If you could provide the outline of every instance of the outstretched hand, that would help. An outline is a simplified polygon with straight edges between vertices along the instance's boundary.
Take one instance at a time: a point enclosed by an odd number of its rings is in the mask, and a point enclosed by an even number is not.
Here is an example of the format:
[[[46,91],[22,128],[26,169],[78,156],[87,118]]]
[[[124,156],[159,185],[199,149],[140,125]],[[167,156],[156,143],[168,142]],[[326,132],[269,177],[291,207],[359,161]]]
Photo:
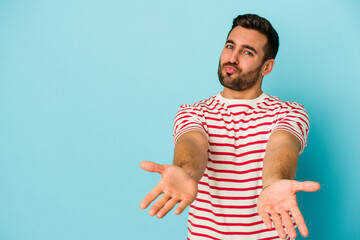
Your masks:
[[[271,219],[277,232],[281,238],[286,238],[287,234],[291,238],[296,238],[296,232],[293,223],[289,214],[292,216],[299,229],[300,234],[306,238],[308,235],[308,230],[303,217],[298,207],[296,197],[296,193],[300,191],[313,192],[320,189],[320,184],[316,182],[312,182],[308,181],[304,182],[300,182],[293,180],[281,180],[273,183],[262,191],[258,198],[257,206],[259,215],[261,216],[265,225],[268,229],[272,229]],[[285,233],[284,226],[286,230]]]
[[[189,176],[183,169],[177,166],[171,165],[162,165],[152,162],[143,161],[140,165],[144,170],[151,172],[157,172],[162,176],[159,182],[155,188],[150,191],[140,204],[140,208],[143,209],[147,208],[151,203],[161,195],[162,195],[154,204],[149,211],[149,215],[154,216],[155,214],[159,218],[164,217],[170,210],[174,208],[177,203],[178,205],[174,213],[178,215],[183,212],[183,210],[195,200],[197,193],[197,185],[196,181]]]

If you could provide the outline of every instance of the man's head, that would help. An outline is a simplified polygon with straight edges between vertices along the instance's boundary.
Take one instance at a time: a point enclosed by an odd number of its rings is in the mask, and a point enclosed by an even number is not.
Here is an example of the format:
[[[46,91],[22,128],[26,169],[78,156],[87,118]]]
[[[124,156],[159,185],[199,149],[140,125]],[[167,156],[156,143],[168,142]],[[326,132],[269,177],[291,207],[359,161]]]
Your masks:
[[[232,27],[228,35],[225,46],[221,54],[218,72],[220,83],[226,88],[238,91],[242,91],[252,89],[257,92],[261,91],[261,82],[263,77],[271,72],[274,63],[274,59],[278,50],[279,43],[277,34],[269,22],[265,19],[255,15],[245,14],[247,15],[241,15],[234,19]]]
[[[279,45],[279,39],[278,35],[276,31],[268,20],[257,15],[253,14],[247,14],[243,15],[240,15],[233,20],[233,24],[231,29],[229,32],[228,37],[233,29],[238,26],[240,26],[244,28],[249,29],[255,30],[265,35],[267,39],[267,43],[265,46],[264,53],[265,51],[264,61],[268,60],[269,59],[275,59],[276,56],[278,51]]]

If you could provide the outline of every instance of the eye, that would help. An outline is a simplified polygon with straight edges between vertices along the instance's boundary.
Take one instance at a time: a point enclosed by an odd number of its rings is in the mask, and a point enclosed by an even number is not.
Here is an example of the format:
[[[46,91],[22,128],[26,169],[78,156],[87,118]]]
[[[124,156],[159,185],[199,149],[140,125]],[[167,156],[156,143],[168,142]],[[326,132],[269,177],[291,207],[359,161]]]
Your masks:
[[[230,49],[234,49],[234,46],[230,45],[226,45],[225,48]]]
[[[244,51],[245,56],[246,55],[253,56],[253,53],[249,51]]]

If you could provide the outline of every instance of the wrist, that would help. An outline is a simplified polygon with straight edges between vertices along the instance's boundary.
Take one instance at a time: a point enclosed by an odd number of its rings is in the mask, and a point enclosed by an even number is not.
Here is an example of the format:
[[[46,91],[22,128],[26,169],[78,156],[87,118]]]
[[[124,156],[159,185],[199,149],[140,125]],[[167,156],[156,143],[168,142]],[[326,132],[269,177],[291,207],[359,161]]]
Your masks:
[[[283,180],[283,178],[277,178],[265,179],[263,178],[262,184],[263,190],[272,184],[278,181]]]
[[[185,173],[192,179],[197,183],[199,182],[202,176],[199,176],[199,173],[193,170],[194,168],[190,166],[189,166],[186,164],[173,164],[176,166],[182,169],[184,172]]]

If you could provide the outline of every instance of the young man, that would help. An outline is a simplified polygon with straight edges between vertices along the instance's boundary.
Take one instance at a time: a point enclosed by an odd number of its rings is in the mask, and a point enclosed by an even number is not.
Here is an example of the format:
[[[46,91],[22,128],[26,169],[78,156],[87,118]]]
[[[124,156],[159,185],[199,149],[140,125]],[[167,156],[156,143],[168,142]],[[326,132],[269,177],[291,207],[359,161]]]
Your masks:
[[[263,77],[272,71],[279,44],[277,32],[267,20],[256,15],[246,14],[235,18],[224,48],[221,54],[218,72],[220,82],[224,88],[222,92],[210,98],[191,105],[182,105],[175,119],[174,132],[175,151],[173,165],[161,165],[150,162],[142,162],[141,166],[144,170],[161,173],[162,177],[158,184],[145,198],[140,204],[140,208],[144,209],[159,196],[162,195],[149,210],[149,214],[162,218],[178,203],[175,214],[179,214],[190,204],[188,227],[188,239],[194,240],[203,239],[263,239],[296,238],[295,222],[300,232],[306,238],[308,231],[296,200],[296,191],[317,191],[321,186],[315,182],[298,182],[294,180],[298,157],[305,147],[309,128],[308,116],[302,105],[291,102],[284,102],[275,97],[263,93],[261,87]]]

